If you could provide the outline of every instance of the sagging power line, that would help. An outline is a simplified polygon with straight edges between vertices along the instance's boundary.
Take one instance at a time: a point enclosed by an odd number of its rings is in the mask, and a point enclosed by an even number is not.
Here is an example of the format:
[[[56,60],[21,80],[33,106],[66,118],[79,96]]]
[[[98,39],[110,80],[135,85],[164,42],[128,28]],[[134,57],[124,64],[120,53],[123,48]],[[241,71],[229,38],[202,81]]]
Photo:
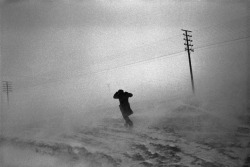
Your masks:
[[[106,72],[108,70],[114,70],[119,68],[123,68],[129,66],[136,65],[140,63],[145,63],[150,62],[157,59],[164,58],[171,58],[179,56],[182,56],[181,52],[182,53],[186,51],[180,51],[170,54],[165,54],[155,57],[139,61],[138,61],[131,63],[120,66],[115,67],[111,68],[109,68],[102,70],[86,74],[86,73],[73,76],[74,77],[60,78],[56,78],[55,80],[48,82],[38,84],[31,86],[34,87],[46,84],[48,84],[61,81],[66,79],[70,79],[76,77],[89,76],[94,74],[98,74],[104,72]],[[216,46],[216,45],[220,45],[229,43],[242,40],[248,40],[250,37],[250,36],[246,36],[248,37],[241,38],[225,41],[215,43],[208,45],[206,45],[198,47],[193,47],[197,50],[199,50]],[[31,77],[26,77],[29,78]]]
[[[190,69],[191,81],[193,94],[195,94],[194,82],[192,68],[190,53],[190,52],[194,52],[194,49],[192,49],[193,45],[191,44],[192,40],[190,38],[193,36],[188,34],[189,33],[193,32],[191,31],[182,29],[182,31],[186,32],[183,34],[185,38],[183,39],[187,42],[183,44],[186,45],[185,51],[186,51],[188,52],[189,64]]]

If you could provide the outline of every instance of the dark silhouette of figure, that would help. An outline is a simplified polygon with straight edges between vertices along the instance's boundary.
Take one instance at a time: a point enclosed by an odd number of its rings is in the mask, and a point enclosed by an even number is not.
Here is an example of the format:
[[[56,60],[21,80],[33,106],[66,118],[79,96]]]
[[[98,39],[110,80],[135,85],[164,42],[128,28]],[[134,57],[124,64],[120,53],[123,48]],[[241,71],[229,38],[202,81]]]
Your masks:
[[[121,90],[119,90],[114,94],[113,98],[115,99],[119,99],[120,104],[119,106],[123,117],[126,122],[125,125],[125,127],[132,127],[133,125],[133,123],[129,118],[130,115],[134,113],[133,112],[128,101],[128,98],[132,97],[133,95],[132,93],[124,92],[124,91],[120,89]]]

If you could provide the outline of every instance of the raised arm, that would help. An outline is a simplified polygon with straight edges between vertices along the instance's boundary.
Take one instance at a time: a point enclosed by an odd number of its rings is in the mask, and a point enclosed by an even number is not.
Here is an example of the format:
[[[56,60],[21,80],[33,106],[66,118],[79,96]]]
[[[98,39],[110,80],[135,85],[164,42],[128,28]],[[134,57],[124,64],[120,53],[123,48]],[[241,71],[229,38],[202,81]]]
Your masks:
[[[118,99],[119,97],[119,96],[118,92],[116,92],[113,97],[114,99]]]
[[[125,92],[126,96],[128,97],[132,97],[134,95],[131,93]]]

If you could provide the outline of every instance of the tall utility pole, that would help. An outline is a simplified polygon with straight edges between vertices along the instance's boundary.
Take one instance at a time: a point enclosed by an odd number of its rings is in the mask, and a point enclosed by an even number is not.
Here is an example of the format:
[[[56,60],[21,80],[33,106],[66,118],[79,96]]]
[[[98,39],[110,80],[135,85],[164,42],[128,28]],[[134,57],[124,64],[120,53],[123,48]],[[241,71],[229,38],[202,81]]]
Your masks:
[[[6,92],[8,105],[9,105],[9,92],[12,92],[12,83],[9,81],[2,81],[3,83],[3,92]]]
[[[192,49],[193,44],[192,46],[191,44],[192,40],[188,39],[192,37],[192,36],[187,33],[191,33],[192,31],[182,29],[182,31],[184,31],[183,35],[184,35],[185,38],[184,39],[186,43],[183,44],[186,46],[185,51],[189,52],[188,53],[189,63],[190,68],[191,80],[193,94],[195,94],[194,82],[192,68],[190,53],[190,52],[194,52],[194,49]]]

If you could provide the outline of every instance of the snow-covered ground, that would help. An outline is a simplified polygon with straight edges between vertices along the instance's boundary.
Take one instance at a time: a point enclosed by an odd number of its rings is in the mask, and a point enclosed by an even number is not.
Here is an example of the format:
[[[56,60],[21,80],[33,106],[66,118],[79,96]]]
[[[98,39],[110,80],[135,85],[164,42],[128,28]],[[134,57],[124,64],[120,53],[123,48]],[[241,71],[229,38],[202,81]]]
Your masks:
[[[131,118],[134,122],[135,126],[130,129],[125,128],[123,118],[119,117],[104,118],[93,125],[88,126],[84,125],[76,127],[68,133],[61,133],[56,135],[52,138],[47,137],[30,137],[27,135],[23,137],[6,136],[1,138],[1,164],[4,167],[104,167],[168,167],[190,167],[194,166],[209,167],[239,167],[248,163],[246,159],[250,150],[250,144],[249,139],[250,135],[250,131],[247,125],[239,122],[235,119],[229,120],[225,117],[220,117],[196,105],[183,103],[173,107],[169,110],[164,110],[164,105],[154,109],[157,115],[151,112],[147,113],[135,113]],[[30,133],[34,133],[39,129],[27,129]]]

